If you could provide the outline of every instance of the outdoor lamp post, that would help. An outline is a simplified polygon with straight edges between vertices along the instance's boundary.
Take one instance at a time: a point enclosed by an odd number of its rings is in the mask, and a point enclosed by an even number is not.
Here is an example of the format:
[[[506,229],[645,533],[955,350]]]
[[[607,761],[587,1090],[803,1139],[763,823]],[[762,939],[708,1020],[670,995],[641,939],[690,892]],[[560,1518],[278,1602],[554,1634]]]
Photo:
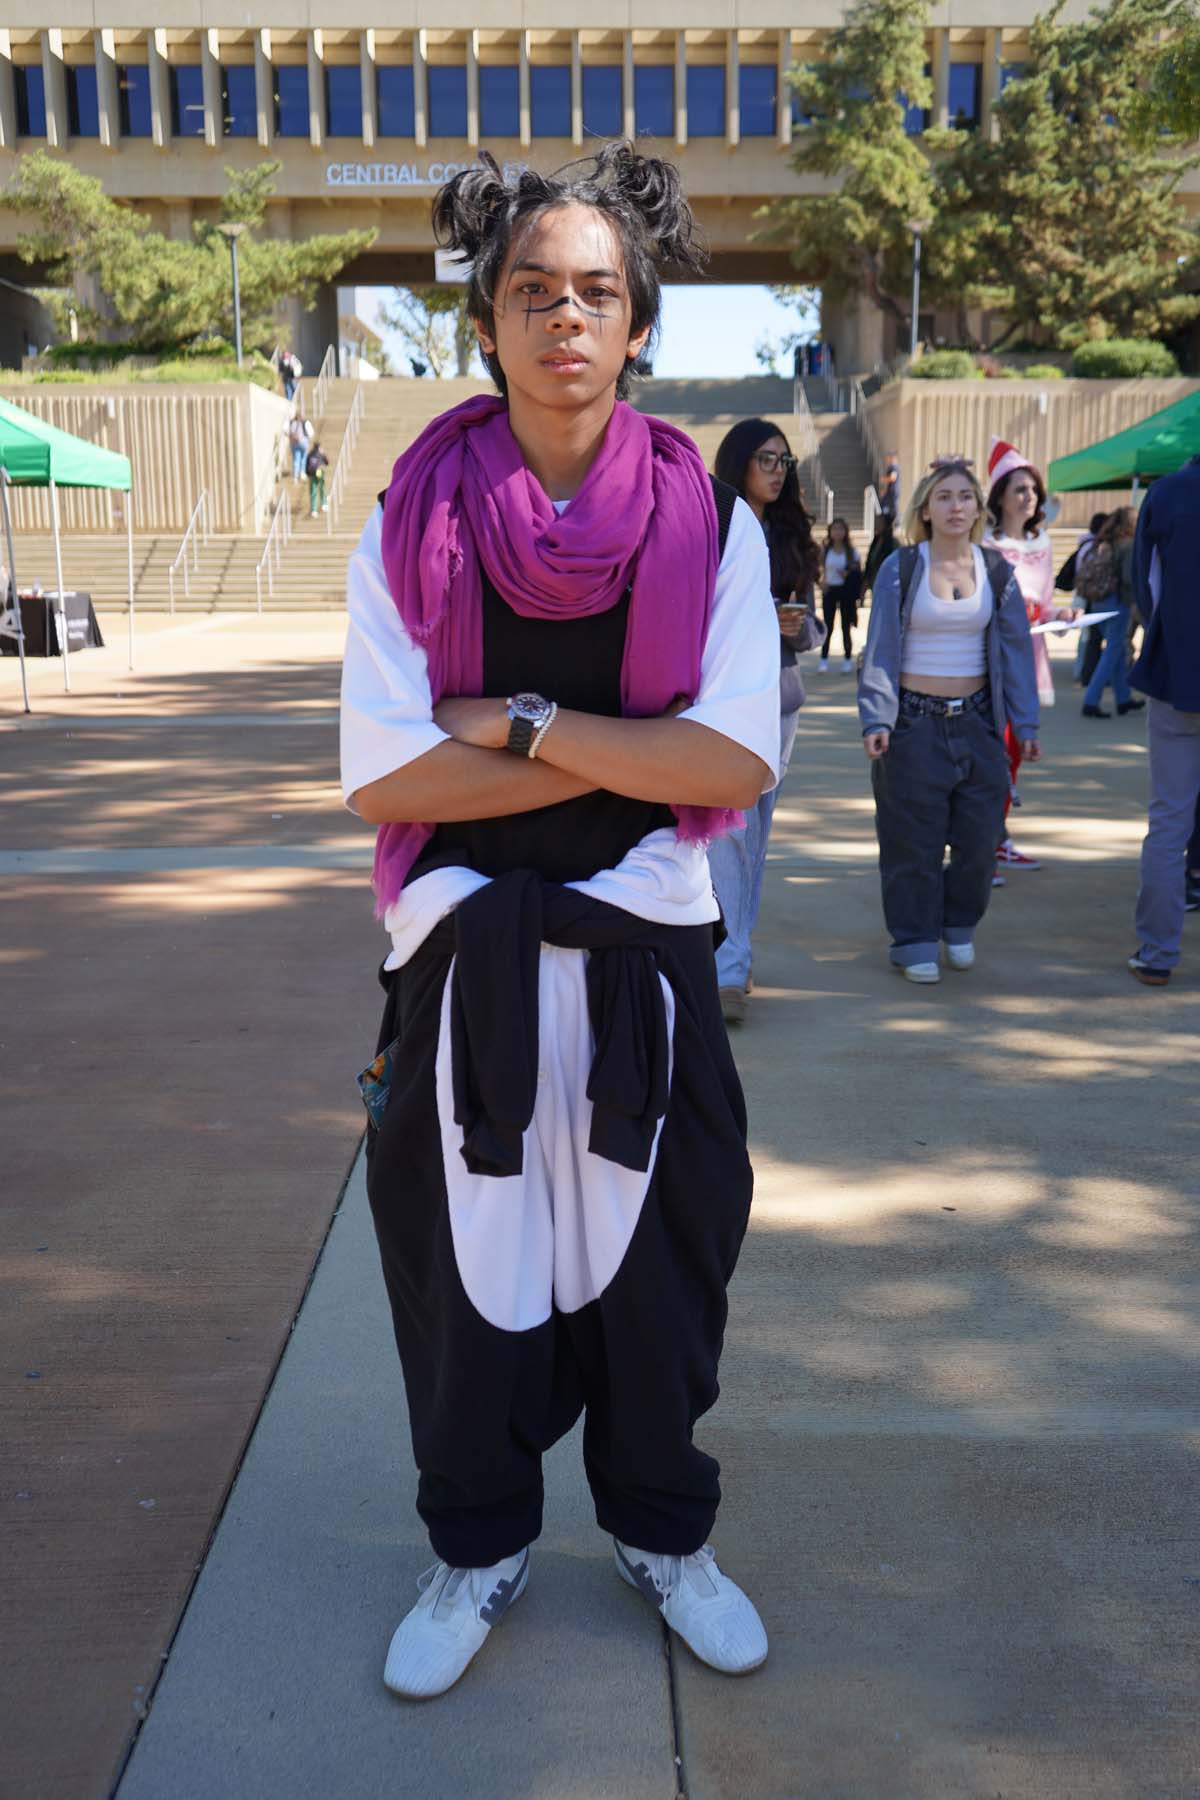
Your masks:
[[[242,334],[237,249],[237,240],[246,228],[243,223],[225,223],[218,226],[217,230],[225,237],[230,249],[232,265],[232,281],[236,360],[237,366],[241,368],[243,361]]]
[[[907,225],[913,236],[911,337],[910,342],[910,358],[916,358],[919,338],[919,314],[922,234],[929,229],[929,220],[909,220]]]

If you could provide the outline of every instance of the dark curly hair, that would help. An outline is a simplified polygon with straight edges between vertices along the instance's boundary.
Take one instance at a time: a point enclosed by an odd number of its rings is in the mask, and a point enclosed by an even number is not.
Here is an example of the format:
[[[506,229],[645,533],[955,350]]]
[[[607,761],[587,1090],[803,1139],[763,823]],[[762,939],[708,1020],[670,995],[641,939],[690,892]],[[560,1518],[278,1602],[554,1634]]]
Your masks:
[[[795,466],[787,471],[779,497],[763,509],[768,530],[772,594],[777,599],[786,600],[795,589],[803,603],[816,577],[818,557],[812,534],[812,520],[803,503]],[[778,426],[765,419],[755,418],[739,421],[726,433],[717,450],[713,466],[715,476],[746,498],[746,471],[751,457],[772,437],[782,438],[790,455],[790,444]]]
[[[660,265],[667,264],[686,274],[699,275],[707,258],[690,207],[685,199],[677,169],[665,160],[644,156],[629,142],[607,142],[595,156],[575,161],[549,175],[525,167],[508,179],[490,153],[482,150],[477,164],[459,172],[439,190],[432,208],[433,231],[439,245],[471,262],[466,301],[471,318],[494,338],[494,304],[500,272],[511,249],[546,210],[577,202],[595,209],[610,222],[621,244],[631,308],[630,336],[650,327],[650,336],[640,356],[625,363],[617,382],[617,398],[627,398],[634,375],[648,373],[661,310]],[[480,351],[486,366],[502,395],[508,391],[497,355]]]

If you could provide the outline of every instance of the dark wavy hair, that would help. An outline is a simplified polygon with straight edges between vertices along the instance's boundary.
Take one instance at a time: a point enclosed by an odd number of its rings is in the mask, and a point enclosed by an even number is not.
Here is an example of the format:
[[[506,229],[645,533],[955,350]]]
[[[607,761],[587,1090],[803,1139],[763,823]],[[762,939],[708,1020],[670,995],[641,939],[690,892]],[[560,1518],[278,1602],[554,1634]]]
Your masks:
[[[1024,528],[1024,536],[1036,535],[1044,521],[1047,498],[1047,490],[1040,472],[1030,464],[1023,468],[1010,470],[993,485],[987,496],[987,510],[993,529],[1002,529],[1002,507],[1004,495],[1011,480],[1019,473],[1028,473],[1033,479],[1038,497],[1038,505],[1034,515]]]
[[[819,561],[812,535],[812,520],[802,500],[795,466],[788,470],[778,499],[766,506],[764,513],[770,550],[772,593],[776,599],[786,599],[795,588],[803,601],[816,576]],[[751,458],[770,438],[779,437],[788,445],[787,437],[777,425],[758,417],[740,421],[725,434],[716,453],[713,470],[717,479],[734,488],[745,499],[746,495],[746,471]]]
[[[607,218],[621,245],[631,306],[630,336],[650,327],[650,336],[642,353],[623,367],[616,386],[617,398],[627,398],[634,376],[649,372],[661,311],[660,265],[666,264],[685,274],[699,275],[707,258],[676,167],[661,159],[643,156],[630,142],[607,142],[596,155],[575,161],[549,175],[526,167],[507,178],[489,152],[481,151],[477,165],[461,170],[439,190],[432,208],[433,231],[439,245],[471,262],[466,301],[471,318],[494,338],[494,309],[498,280],[508,254],[545,211],[573,203],[589,206]],[[481,351],[483,360],[502,395],[508,391],[497,355]]]

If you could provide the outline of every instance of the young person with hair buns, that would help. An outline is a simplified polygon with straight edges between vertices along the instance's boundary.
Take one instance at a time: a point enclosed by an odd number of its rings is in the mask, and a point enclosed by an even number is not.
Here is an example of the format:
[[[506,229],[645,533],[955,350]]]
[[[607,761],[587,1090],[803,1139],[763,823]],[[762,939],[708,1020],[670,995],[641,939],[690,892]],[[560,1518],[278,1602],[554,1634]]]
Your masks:
[[[983,542],[999,551],[1015,572],[1031,626],[1056,620],[1072,621],[1079,615],[1076,607],[1056,605],[1053,547],[1044,525],[1048,496],[1042,475],[1012,444],[993,437],[988,460],[987,532]],[[1045,635],[1031,636],[1039,703],[1043,707],[1055,704],[1054,686]],[[997,873],[1009,868],[1035,870],[1041,866],[1036,858],[1019,850],[1006,831],[996,853]],[[1010,792],[1005,811],[1006,820],[1014,797],[1021,758],[1020,744],[1010,722],[1005,731],[1005,747],[1009,758]]]
[[[378,1057],[361,1079],[369,1108],[368,1189],[409,1402],[420,1511],[438,1559],[391,1642],[383,1679],[397,1694],[427,1698],[452,1686],[524,1587],[542,1520],[541,1455],[584,1415],[584,1462],[599,1525],[613,1537],[617,1571],[714,1669],[742,1673],[766,1658],[767,1638],[752,1602],[719,1568],[708,1540],[720,1497],[717,1463],[692,1442],[693,1425],[714,1402],[727,1297],[751,1202],[745,1109],[720,1010],[714,964],[715,904],[705,850],[777,779],[780,641],[763,532],[745,502],[711,481],[691,440],[625,403],[658,324],[660,263],[699,270],[693,222],[672,166],[616,143],[550,177],[527,168],[507,179],[488,155],[444,185],[433,204],[437,240],[471,262],[467,301],[498,397],[475,397],[436,419],[404,453],[350,563],[342,713],[342,782],[348,803],[378,827],[374,889],[390,942]]]
[[[911,982],[936,983],[940,947],[951,970],[967,971],[975,962],[974,933],[988,906],[1009,783],[1003,731],[1010,722],[1027,761],[1039,760],[1037,691],[1026,606],[1015,574],[998,551],[982,549],[984,498],[971,464],[962,457],[939,458],[915,488],[903,525],[908,544],[888,557],[876,578],[859,692],[859,709],[874,791],[884,914],[891,941],[890,960]]]

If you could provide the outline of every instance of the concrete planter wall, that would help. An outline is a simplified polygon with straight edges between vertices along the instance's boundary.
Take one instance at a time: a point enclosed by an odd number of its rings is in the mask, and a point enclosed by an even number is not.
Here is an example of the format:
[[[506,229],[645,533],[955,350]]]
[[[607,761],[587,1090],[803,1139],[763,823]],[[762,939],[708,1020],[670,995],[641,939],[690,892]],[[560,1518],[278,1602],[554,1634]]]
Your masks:
[[[263,516],[274,484],[276,445],[291,410],[283,398],[251,384],[222,382],[202,386],[109,384],[79,388],[0,387],[3,398],[59,428],[131,458],[135,531],[184,531],[201,489],[210,493],[212,529],[223,532],[255,530]],[[59,495],[62,524],[67,529],[124,529],[123,496],[103,490],[62,490]],[[14,527],[34,531],[50,529],[50,504],[47,490],[14,490]]]
[[[985,489],[987,454],[993,436],[1012,442],[1044,472],[1050,461],[1121,431],[1200,388],[1200,382],[1182,377],[1160,380],[987,380],[943,381],[906,379],[890,384],[867,402],[866,417],[878,451],[899,451],[905,497],[936,454],[961,453],[973,459]],[[1122,500],[1120,492],[1082,492],[1064,495],[1059,523],[1085,526],[1094,510],[1110,510]]]

